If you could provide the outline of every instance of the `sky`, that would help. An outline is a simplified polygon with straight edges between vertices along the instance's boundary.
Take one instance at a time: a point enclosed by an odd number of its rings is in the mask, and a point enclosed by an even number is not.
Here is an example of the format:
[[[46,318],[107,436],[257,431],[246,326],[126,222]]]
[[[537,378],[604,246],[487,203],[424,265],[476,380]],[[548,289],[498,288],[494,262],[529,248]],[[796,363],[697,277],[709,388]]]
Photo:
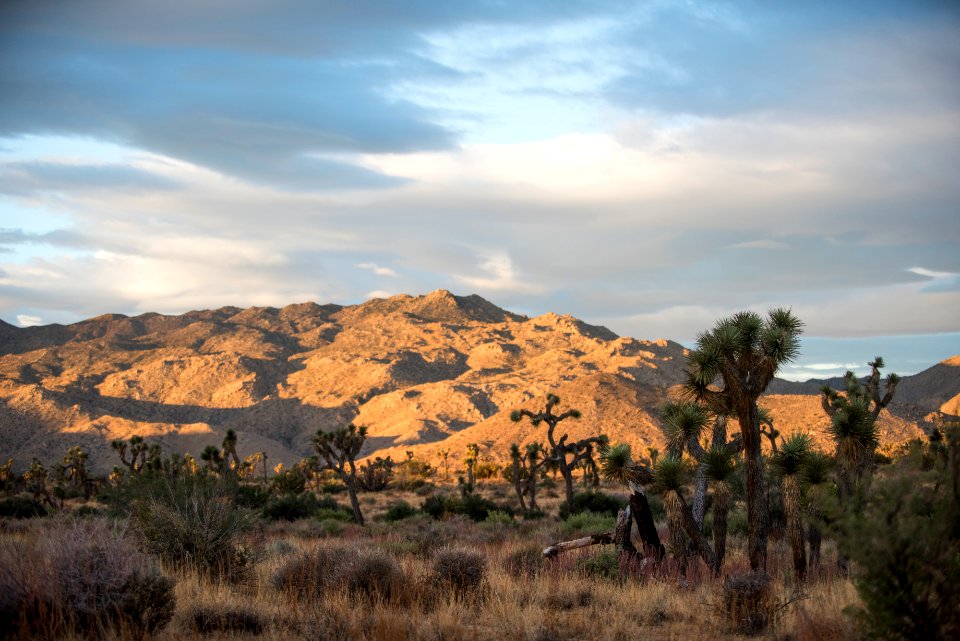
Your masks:
[[[420,294],[441,288],[481,296],[518,314],[567,313],[641,340],[665,337],[692,346],[697,334],[735,311],[790,307],[806,324],[802,356],[782,373],[794,379],[839,375],[883,354],[890,370],[910,375],[960,351],[960,5],[952,2],[707,2],[280,0],[150,0],[7,0],[0,4],[0,318],[17,326],[72,322],[105,313],[173,313],[224,306],[279,306],[308,300],[351,304],[399,293]]]

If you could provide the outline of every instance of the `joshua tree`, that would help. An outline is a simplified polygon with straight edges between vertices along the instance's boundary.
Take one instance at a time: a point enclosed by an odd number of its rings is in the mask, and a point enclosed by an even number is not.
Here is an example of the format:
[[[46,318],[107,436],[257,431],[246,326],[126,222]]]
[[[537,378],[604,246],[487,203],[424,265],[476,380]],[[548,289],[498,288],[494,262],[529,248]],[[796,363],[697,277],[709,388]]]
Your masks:
[[[767,546],[766,523],[767,519],[759,415],[757,401],[781,366],[793,360],[799,354],[799,338],[803,325],[788,309],[770,310],[766,321],[754,312],[741,312],[719,321],[711,331],[699,335],[696,348],[688,356],[685,390],[692,398],[701,402],[716,415],[736,416],[739,422],[745,451],[746,483],[748,518],[748,548],[751,570],[765,569]]]
[[[703,406],[689,402],[670,402],[662,409],[662,430],[667,440],[667,454],[676,458],[681,458],[685,449],[698,463],[695,473],[695,488],[692,509],[694,521],[702,528],[706,504],[706,496],[707,480],[702,462],[705,452],[700,442],[703,431],[709,422],[709,414]]]
[[[449,480],[449,465],[448,458],[449,460],[450,450],[447,448],[438,450],[438,453],[441,457],[443,461],[444,471],[444,478]]]
[[[807,489],[807,507],[810,518],[808,528],[809,552],[809,566],[814,569],[819,565],[822,536],[818,523],[823,516],[820,507],[824,499],[823,495],[832,474],[834,462],[830,456],[816,451],[811,451],[804,464],[802,473],[803,481]]]
[[[222,454],[220,449],[213,445],[209,445],[201,452],[200,459],[206,463],[209,471],[222,474],[226,466],[226,462]]]
[[[89,454],[79,446],[75,446],[68,449],[64,457],[63,464],[66,472],[72,484],[77,491],[82,491],[85,499],[89,499],[90,495],[90,480],[88,471],[86,465]]]
[[[344,482],[347,487],[356,523],[363,525],[364,521],[357,495],[357,471],[355,461],[364,443],[367,433],[367,427],[351,424],[346,427],[338,429],[332,432],[317,431],[312,440],[313,446],[320,457],[325,468],[330,469]]]
[[[571,409],[559,414],[553,414],[553,408],[560,403],[560,399],[556,395],[548,394],[546,404],[543,410],[535,413],[526,409],[514,410],[510,416],[511,420],[518,423],[524,416],[528,417],[535,428],[544,421],[548,427],[547,438],[551,448],[551,459],[556,463],[559,470],[564,479],[567,510],[572,513],[573,509],[573,469],[581,461],[593,455],[594,446],[600,446],[606,444],[606,438],[602,436],[592,437],[571,443],[567,443],[568,435],[564,434],[557,439],[555,432],[558,424],[569,418],[579,419],[581,414],[577,409]]]
[[[510,453],[512,465],[511,471],[512,479],[521,509],[524,514],[528,513],[528,508],[524,499],[523,485],[521,476],[525,465],[526,456],[521,453],[519,445],[515,443],[511,445]]]
[[[119,455],[122,463],[127,467],[131,476],[139,476],[146,463],[149,446],[146,443],[143,438],[138,435],[132,435],[128,441],[121,439],[116,439],[111,442],[111,446]],[[129,452],[130,458],[127,457]]]
[[[725,558],[728,518],[728,514],[732,503],[732,492],[730,483],[735,467],[734,459],[729,448],[724,445],[715,445],[705,453],[702,463],[705,476],[712,487],[713,537],[713,545],[718,568],[722,568]]]
[[[802,515],[801,479],[803,470],[810,456],[811,438],[805,434],[795,434],[786,440],[770,460],[773,469],[782,477],[783,501],[786,518],[787,534],[792,550],[795,574],[798,581],[805,580],[807,564]]]
[[[223,457],[225,464],[225,468],[239,474],[241,463],[236,448],[238,440],[236,432],[232,429],[227,429],[222,444]]]
[[[479,455],[479,446],[475,443],[471,443],[466,446],[466,455],[463,460],[467,470],[467,476],[466,487],[468,492],[472,492],[474,487],[474,471]]]
[[[525,449],[525,454],[527,469],[527,485],[526,489],[529,500],[529,508],[531,512],[538,512],[539,508],[536,502],[537,481],[545,465],[547,460],[544,456],[544,449],[541,443],[534,442],[527,445]]]
[[[838,500],[845,509],[850,501],[854,502],[853,510],[859,510],[864,498],[869,484],[875,451],[878,444],[876,428],[876,421],[880,413],[892,400],[901,377],[893,373],[887,376],[885,396],[880,397],[880,371],[884,366],[883,358],[879,356],[867,364],[872,368],[865,384],[861,384],[853,373],[848,371],[845,376],[846,392],[842,395],[828,386],[821,388],[822,407],[831,419],[831,433],[836,445],[835,454],[837,465],[837,484]]]
[[[601,472],[606,479],[616,481],[628,486],[631,491],[627,530],[627,540],[630,532],[629,517],[633,518],[644,546],[645,555],[650,555],[660,561],[664,556],[665,551],[658,534],[645,492],[643,488],[654,480],[654,476],[647,467],[633,461],[629,445],[622,444],[605,449],[601,454]]]
[[[368,460],[359,466],[359,472],[357,478],[358,485],[364,490],[371,492],[385,490],[394,475],[394,470],[395,464],[391,457],[383,458],[378,456],[372,461]]]
[[[683,488],[688,472],[687,467],[683,460],[669,454],[660,459],[654,471],[654,478],[653,489],[664,494],[664,505],[668,515],[668,520],[672,519],[671,528],[680,527],[688,537],[695,552],[699,555],[715,574],[720,570],[714,551],[704,536],[701,527],[694,521],[692,512],[683,495]]]

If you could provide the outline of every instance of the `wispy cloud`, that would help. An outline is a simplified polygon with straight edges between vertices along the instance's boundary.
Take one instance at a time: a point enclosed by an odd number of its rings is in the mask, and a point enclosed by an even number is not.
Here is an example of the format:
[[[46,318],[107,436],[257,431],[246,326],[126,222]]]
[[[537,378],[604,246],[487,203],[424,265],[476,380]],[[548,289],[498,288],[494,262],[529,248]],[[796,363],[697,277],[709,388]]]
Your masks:
[[[379,276],[391,277],[394,278],[398,277],[398,273],[392,268],[380,266],[375,263],[366,262],[358,264],[358,267],[370,271]]]
[[[43,324],[43,319],[38,316],[27,315],[21,314],[16,317],[18,322],[20,326],[25,327],[38,326]]]
[[[484,254],[478,268],[486,274],[483,276],[470,276],[458,274],[454,276],[457,280],[478,290],[496,292],[500,291],[517,292],[536,292],[540,289],[534,285],[519,281],[511,257],[506,252],[498,251]]]

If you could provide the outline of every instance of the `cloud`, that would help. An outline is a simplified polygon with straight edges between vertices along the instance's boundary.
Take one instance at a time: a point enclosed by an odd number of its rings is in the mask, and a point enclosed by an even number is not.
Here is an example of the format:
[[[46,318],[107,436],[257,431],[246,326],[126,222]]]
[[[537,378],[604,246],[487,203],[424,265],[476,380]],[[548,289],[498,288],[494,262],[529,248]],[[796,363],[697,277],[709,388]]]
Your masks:
[[[470,276],[455,274],[454,278],[462,283],[482,291],[537,292],[539,288],[530,284],[519,282],[511,258],[506,252],[488,252],[481,256],[482,260],[479,266],[480,270],[487,274],[483,276]]]
[[[25,196],[47,191],[98,190],[123,190],[150,191],[176,189],[177,183],[171,179],[129,165],[119,164],[75,164],[48,162],[14,162],[0,164],[0,193],[11,195]]]
[[[34,316],[30,315],[20,314],[16,318],[21,327],[27,327],[38,326],[43,323],[43,319],[38,316]]]
[[[380,266],[374,263],[361,263],[356,266],[370,271],[379,276],[383,276],[395,278],[398,277],[398,273],[394,270],[390,268]]]
[[[395,294],[385,290],[375,290],[365,294],[364,297],[366,299],[384,299],[389,298]]]
[[[789,246],[787,244],[779,241],[767,240],[757,240],[753,241],[747,241],[727,246],[732,249],[785,249]]]

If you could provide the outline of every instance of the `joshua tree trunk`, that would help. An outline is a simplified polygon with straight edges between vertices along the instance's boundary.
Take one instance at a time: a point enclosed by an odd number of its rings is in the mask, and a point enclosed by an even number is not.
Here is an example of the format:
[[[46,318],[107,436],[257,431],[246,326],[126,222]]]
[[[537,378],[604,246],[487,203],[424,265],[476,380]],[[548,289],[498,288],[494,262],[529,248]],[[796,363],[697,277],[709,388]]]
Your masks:
[[[704,536],[701,529],[695,523],[691,509],[681,495],[675,491],[670,491],[667,497],[667,502],[675,502],[675,508],[679,513],[682,526],[694,549],[715,575],[719,570],[716,557],[709,543]]]
[[[349,496],[354,514],[355,522],[359,525],[364,525],[364,519],[361,510],[357,494],[356,468],[353,461],[349,461],[349,472],[344,479],[347,486]]]
[[[639,485],[630,483],[631,494],[629,500],[631,509],[631,513],[636,523],[639,535],[644,545],[645,555],[653,554],[658,561],[663,559],[665,555],[665,549],[659,537],[648,501],[645,494]]]
[[[694,520],[700,528],[702,528],[706,507],[707,480],[703,462],[703,457],[705,453],[699,441],[694,438],[688,444],[688,451],[699,461],[695,472],[694,487],[694,494],[692,502],[692,512]]]
[[[767,494],[764,479],[759,428],[759,417],[756,403],[751,401],[737,413],[744,442],[746,470],[746,485],[748,520],[748,552],[751,570],[765,570],[767,554]]]
[[[567,509],[569,514],[573,514],[573,509],[574,487],[572,470],[566,460],[566,455],[565,451],[561,451],[558,461],[559,468],[564,480],[565,490],[565,498]]]
[[[799,483],[795,475],[786,475],[783,480],[783,500],[786,516],[788,537],[792,549],[795,574],[799,583],[805,580],[807,563],[803,527],[800,513],[801,505],[801,499]]]
[[[808,529],[808,535],[810,551],[809,560],[809,564],[811,568],[817,568],[820,563],[821,544],[822,540],[822,534],[818,527],[813,523],[810,523]]]
[[[518,456],[513,459],[513,476],[514,488],[517,495],[522,512],[526,514],[528,509],[523,496],[521,477],[521,462]]]
[[[536,500],[537,481],[536,477],[537,471],[536,467],[531,467],[527,481],[528,494],[530,503],[529,502],[530,511],[538,511],[539,509]]]
[[[728,520],[728,516],[730,505],[730,489],[726,482],[722,482],[717,484],[714,490],[713,499],[713,512],[714,518],[713,527],[714,549],[716,555],[718,568],[722,568],[725,558],[725,554]]]
[[[680,564],[681,572],[686,572],[689,554],[688,538],[685,532],[682,510],[682,506],[677,493],[672,491],[665,494],[664,501],[668,531],[670,551]]]

